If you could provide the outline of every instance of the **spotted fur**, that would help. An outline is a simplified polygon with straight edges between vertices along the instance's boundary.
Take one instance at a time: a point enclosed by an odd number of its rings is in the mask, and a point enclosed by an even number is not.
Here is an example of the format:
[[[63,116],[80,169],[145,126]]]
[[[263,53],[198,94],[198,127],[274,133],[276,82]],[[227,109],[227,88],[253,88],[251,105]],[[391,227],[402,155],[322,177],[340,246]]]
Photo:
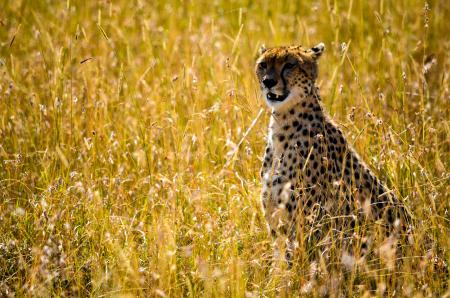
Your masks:
[[[377,223],[389,233],[397,226],[405,224],[405,210],[399,199],[374,174],[358,155],[346,139],[340,128],[333,122],[323,108],[315,82],[318,75],[318,59],[324,51],[324,45],[320,44],[308,50],[300,46],[280,47],[262,50],[256,64],[256,72],[264,98],[272,109],[267,142],[261,172],[263,189],[261,195],[263,207],[270,231],[273,236],[287,235],[291,249],[299,227],[314,236],[328,230],[347,231],[345,235],[352,235],[356,225],[369,222]]]

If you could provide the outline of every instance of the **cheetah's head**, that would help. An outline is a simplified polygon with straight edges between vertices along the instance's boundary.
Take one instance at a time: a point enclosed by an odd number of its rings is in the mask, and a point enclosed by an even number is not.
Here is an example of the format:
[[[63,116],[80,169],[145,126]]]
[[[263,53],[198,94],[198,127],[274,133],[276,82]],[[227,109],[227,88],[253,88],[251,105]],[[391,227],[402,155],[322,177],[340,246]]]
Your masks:
[[[318,72],[317,62],[326,47],[322,42],[317,45],[308,49],[301,46],[295,46],[277,47],[265,49],[263,46],[260,50],[260,55],[256,63],[256,72],[261,88],[264,97],[269,107],[271,107],[275,110],[281,110],[290,107],[312,92]]]

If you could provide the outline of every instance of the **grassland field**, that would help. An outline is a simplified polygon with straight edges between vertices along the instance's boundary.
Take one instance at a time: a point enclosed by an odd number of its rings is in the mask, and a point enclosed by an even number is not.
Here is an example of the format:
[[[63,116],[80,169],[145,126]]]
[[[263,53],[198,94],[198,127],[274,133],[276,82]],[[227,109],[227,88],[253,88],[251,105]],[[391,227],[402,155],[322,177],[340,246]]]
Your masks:
[[[357,0],[277,1],[186,1],[100,0],[96,1],[4,0],[0,2],[0,297],[38,297],[65,296],[122,297],[346,297],[450,297],[448,267],[450,259],[450,96],[449,92],[450,10],[449,1],[361,1]],[[328,261],[298,257],[290,270],[280,262],[274,267],[273,252],[259,200],[260,186],[259,173],[270,113],[260,95],[253,64],[259,47],[291,44],[314,45],[321,41],[326,44],[318,80],[324,105],[362,157],[410,209],[416,222],[414,241],[400,261],[380,243],[373,243],[376,251],[370,264],[350,263],[343,267],[340,253],[334,253]],[[300,247],[299,255],[309,254]]]

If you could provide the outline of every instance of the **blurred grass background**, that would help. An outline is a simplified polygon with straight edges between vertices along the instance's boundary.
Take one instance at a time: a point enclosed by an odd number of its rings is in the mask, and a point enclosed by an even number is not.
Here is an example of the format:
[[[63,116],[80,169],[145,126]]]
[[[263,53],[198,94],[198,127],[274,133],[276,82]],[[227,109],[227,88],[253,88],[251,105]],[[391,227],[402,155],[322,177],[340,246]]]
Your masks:
[[[449,263],[450,129],[449,66],[450,7],[447,1],[181,1],[16,1],[0,2],[0,296],[72,296],[249,297],[344,295],[348,296],[393,295],[423,297],[448,295],[449,276],[441,269]],[[259,45],[303,44],[312,46],[322,40],[327,46],[320,63],[319,85],[325,106],[363,157],[405,201],[417,220],[415,243],[397,269],[368,270],[331,268],[329,264],[299,260],[292,270],[271,268],[272,249],[259,202],[260,182],[258,176],[269,112],[258,118],[260,108],[265,108],[252,70]],[[425,235],[434,240],[431,246],[424,242]]]

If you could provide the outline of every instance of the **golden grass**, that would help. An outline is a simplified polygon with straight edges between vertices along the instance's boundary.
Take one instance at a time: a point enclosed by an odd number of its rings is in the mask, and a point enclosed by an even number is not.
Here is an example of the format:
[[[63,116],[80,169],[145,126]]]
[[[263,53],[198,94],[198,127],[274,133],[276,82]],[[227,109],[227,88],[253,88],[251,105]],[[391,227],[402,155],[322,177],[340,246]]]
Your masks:
[[[0,296],[33,296],[68,295],[95,296],[228,297],[319,296],[326,292],[332,295],[351,295],[448,296],[449,277],[444,268],[449,261],[450,133],[449,60],[450,8],[445,1],[285,1],[158,1],[16,1],[2,1],[0,8]],[[324,104],[368,163],[405,201],[417,220],[415,241],[396,270],[380,266],[378,270],[357,269],[349,255],[342,258],[348,269],[300,257],[292,270],[272,266],[272,249],[259,202],[260,181],[258,177],[269,115],[256,116],[264,106],[252,68],[259,45],[303,44],[308,46],[323,41],[328,46],[320,62],[319,83]]]

